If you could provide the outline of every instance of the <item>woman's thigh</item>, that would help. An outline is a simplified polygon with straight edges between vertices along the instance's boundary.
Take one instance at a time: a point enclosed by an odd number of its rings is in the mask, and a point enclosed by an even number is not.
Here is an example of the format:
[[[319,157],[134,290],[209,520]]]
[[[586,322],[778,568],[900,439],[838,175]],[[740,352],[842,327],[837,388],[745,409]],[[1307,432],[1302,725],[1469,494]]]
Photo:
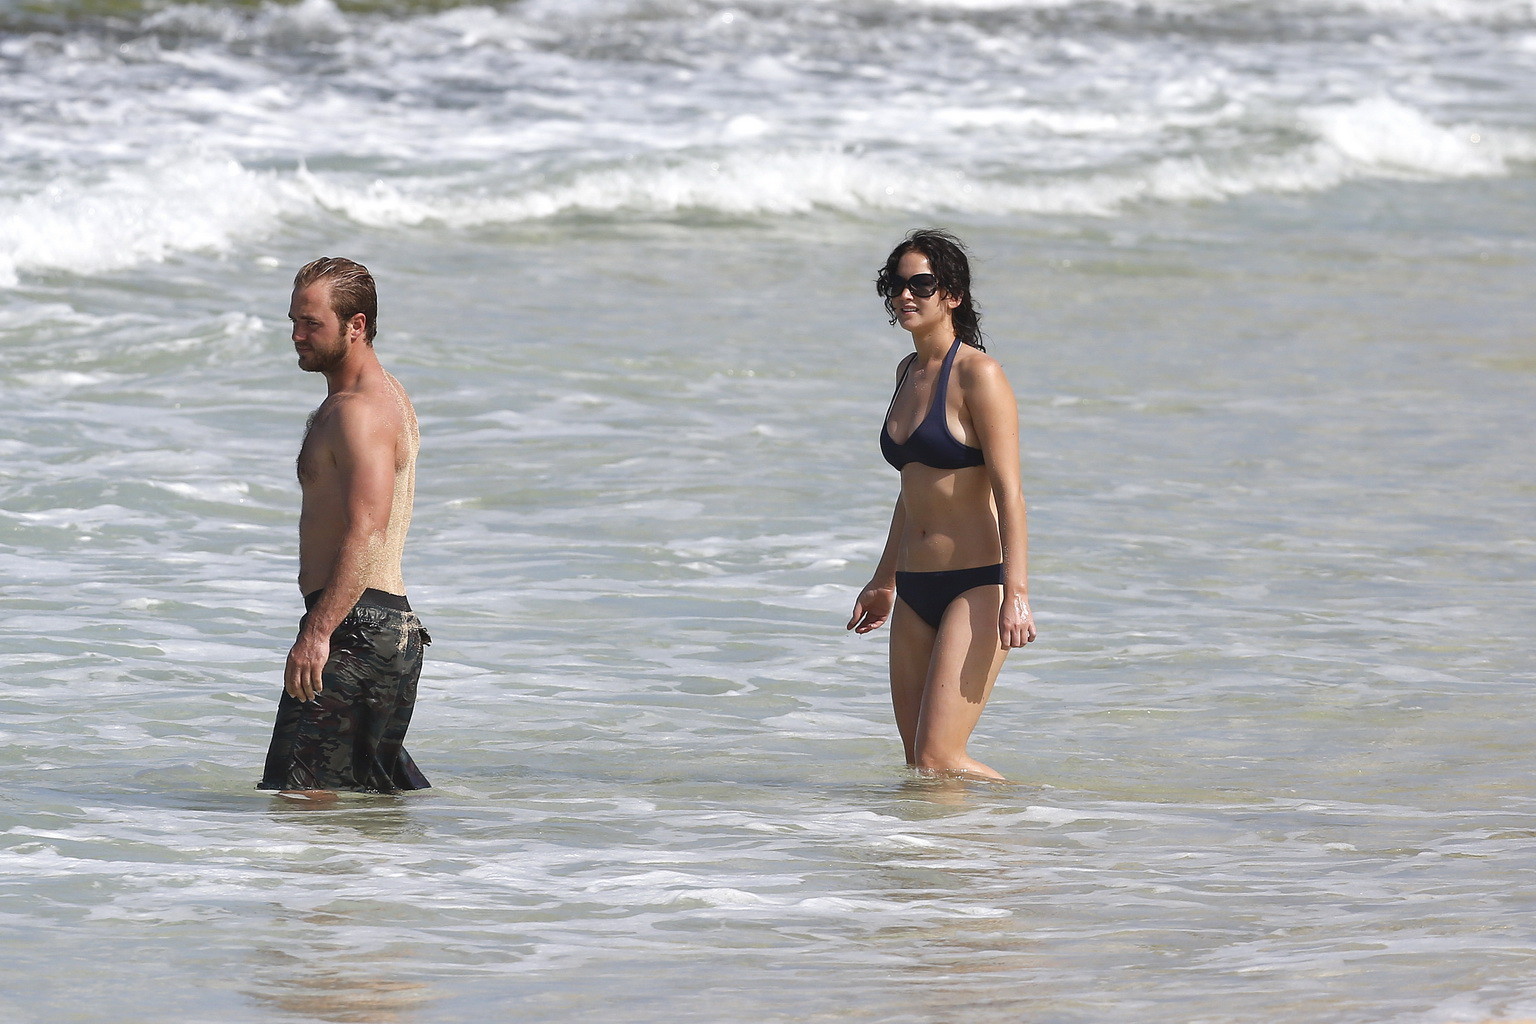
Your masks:
[[[899,728],[909,748],[915,734],[930,665],[936,632],[899,598],[893,610],[890,626],[890,681],[893,706]]]
[[[997,630],[1002,588],[989,585],[964,592],[949,605],[938,629],[924,687],[920,720],[920,741],[963,748],[987,701],[1007,653],[1001,646]]]

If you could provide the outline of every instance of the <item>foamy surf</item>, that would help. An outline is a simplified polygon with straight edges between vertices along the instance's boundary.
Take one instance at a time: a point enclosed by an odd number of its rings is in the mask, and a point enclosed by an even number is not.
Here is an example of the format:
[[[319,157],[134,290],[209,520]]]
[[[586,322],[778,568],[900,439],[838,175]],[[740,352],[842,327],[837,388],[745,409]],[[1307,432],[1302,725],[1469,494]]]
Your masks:
[[[1467,124],[1442,127],[1409,106],[1384,97],[1351,104],[1297,111],[1292,128],[1312,137],[1288,152],[1273,154],[1211,154],[1157,160],[1137,170],[1108,173],[1031,174],[1019,181],[830,148],[803,150],[776,148],[631,160],[622,166],[564,172],[555,180],[534,178],[511,194],[484,194],[491,186],[463,187],[454,192],[415,181],[410,188],[378,179],[356,186],[337,176],[300,171],[298,178],[321,208],[373,227],[437,224],[461,230],[560,217],[733,218],[803,217],[821,212],[860,216],[933,209],[962,214],[1115,216],[1134,204],[1221,201],[1258,192],[1279,193],[1321,191],[1359,180],[1448,180],[1506,175],[1536,159],[1536,136],[1520,131]]]
[[[144,167],[115,169],[72,182],[58,180],[40,192],[0,202],[0,284],[15,285],[20,272],[89,274],[117,270],[196,251],[224,255],[273,231],[283,216],[303,213],[306,204],[292,177],[286,180],[274,173],[248,170],[231,158],[163,155]]]
[[[415,13],[310,0],[245,7],[174,3],[55,24],[15,14],[17,30],[0,44],[0,129],[14,173],[0,187],[0,283],[14,286],[24,274],[101,274],[198,253],[229,256],[316,218],[378,230],[462,231],[550,221],[728,223],[831,217],[1118,217],[1147,204],[1204,204],[1257,194],[1321,193],[1357,181],[1463,181],[1526,173],[1536,154],[1536,118],[1509,99],[1536,91],[1529,55],[1536,19],[1529,0],[1309,0],[1293,34],[1267,39],[1266,18],[1287,19],[1259,4],[1053,0],[894,0],[860,6],[707,3],[676,8],[627,2],[461,7]],[[1425,63],[1444,71],[1428,79],[1405,70]],[[909,45],[912,25],[921,25],[922,52]]]
[[[102,273],[191,253],[225,255],[268,237],[285,222],[332,214],[366,227],[388,229],[436,225],[461,231],[564,217],[754,219],[836,214],[854,217],[934,210],[967,215],[1114,216],[1137,204],[1211,202],[1252,194],[1322,191],[1346,182],[1373,179],[1449,180],[1507,175],[1536,159],[1536,136],[1517,130],[1473,124],[1438,125],[1416,109],[1390,99],[1374,98],[1353,104],[1302,109],[1293,124],[1313,137],[1289,152],[1263,155],[1211,154],[1157,160],[1139,169],[1109,173],[1033,174],[1021,182],[828,147],[803,150],[772,148],[636,159],[619,166],[581,169],[516,181],[376,177],[360,182],[351,174],[298,167],[290,171],[248,169],[232,158],[169,155],[142,169],[117,168],[94,180],[55,184],[41,192],[0,202],[0,283],[15,285],[20,273]]]

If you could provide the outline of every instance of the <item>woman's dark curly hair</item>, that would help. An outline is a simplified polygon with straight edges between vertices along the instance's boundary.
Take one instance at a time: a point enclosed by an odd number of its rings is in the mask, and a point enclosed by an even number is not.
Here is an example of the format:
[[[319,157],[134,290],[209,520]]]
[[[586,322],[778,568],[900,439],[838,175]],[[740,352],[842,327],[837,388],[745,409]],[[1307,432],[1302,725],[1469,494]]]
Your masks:
[[[948,232],[936,229],[920,229],[912,232],[892,250],[876,279],[877,290],[882,296],[892,324],[897,320],[892,298],[886,295],[886,283],[894,276],[900,259],[909,252],[917,252],[926,257],[942,291],[949,296],[960,298],[960,303],[951,313],[957,337],[962,341],[985,352],[979,321],[979,311],[971,294],[971,275],[966,249],[959,239]]]

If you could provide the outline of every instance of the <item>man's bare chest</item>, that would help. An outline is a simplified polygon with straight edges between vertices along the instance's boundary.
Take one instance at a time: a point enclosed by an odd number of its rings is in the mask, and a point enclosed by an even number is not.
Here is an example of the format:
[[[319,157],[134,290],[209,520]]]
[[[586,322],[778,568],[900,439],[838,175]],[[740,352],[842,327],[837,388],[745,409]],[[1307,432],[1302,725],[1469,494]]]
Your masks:
[[[326,475],[324,471],[329,459],[329,447],[327,443],[328,419],[326,406],[322,404],[308,418],[296,461],[296,471],[301,486],[307,487],[317,483]]]

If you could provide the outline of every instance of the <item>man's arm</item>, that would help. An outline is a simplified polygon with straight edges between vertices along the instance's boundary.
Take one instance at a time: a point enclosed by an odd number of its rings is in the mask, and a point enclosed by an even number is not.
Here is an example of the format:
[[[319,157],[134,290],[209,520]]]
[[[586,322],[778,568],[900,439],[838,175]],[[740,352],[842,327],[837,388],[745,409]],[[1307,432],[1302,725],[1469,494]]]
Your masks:
[[[332,512],[342,520],[341,540],[320,600],[308,614],[286,661],[284,680],[286,692],[298,700],[309,701],[322,691],[322,673],[330,653],[329,637],[364,592],[366,571],[384,550],[394,495],[397,424],[376,402],[349,400],[338,403],[324,438],[337,480],[339,507]]]

